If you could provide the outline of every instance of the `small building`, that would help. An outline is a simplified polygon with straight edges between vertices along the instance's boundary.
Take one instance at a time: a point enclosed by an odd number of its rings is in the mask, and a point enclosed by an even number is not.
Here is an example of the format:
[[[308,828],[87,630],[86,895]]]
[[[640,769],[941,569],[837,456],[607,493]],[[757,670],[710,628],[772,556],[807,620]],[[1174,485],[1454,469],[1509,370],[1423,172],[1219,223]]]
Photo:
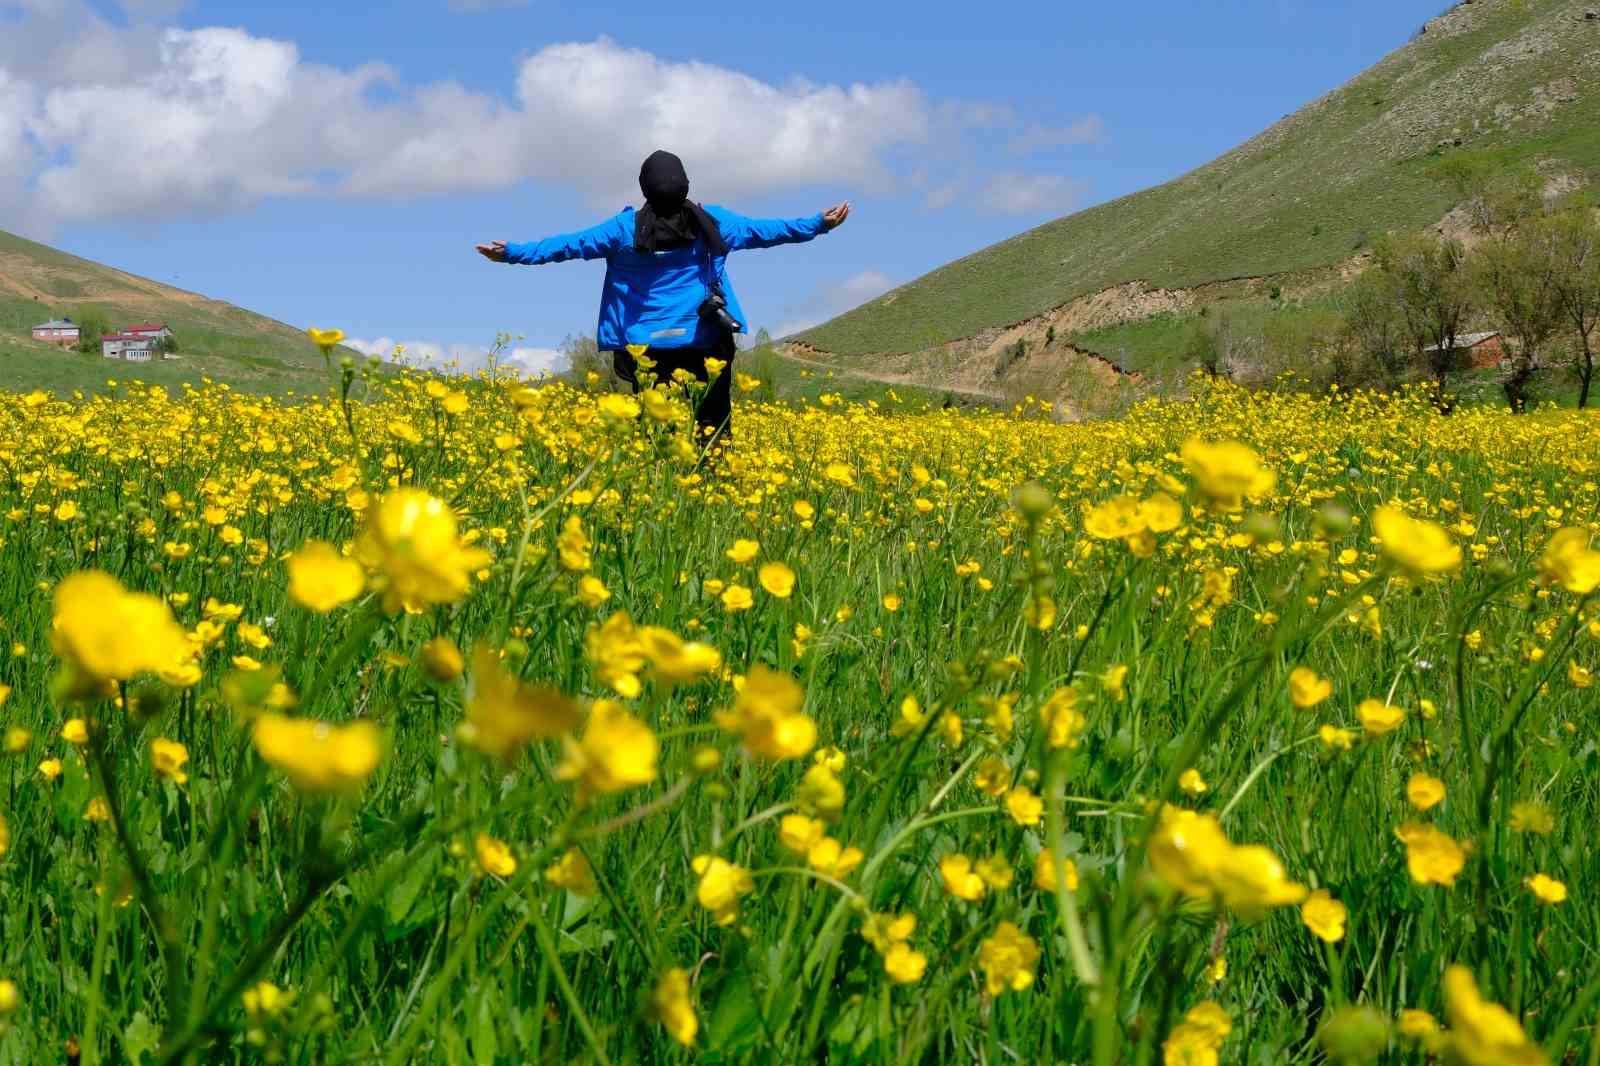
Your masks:
[[[78,347],[82,336],[80,327],[68,318],[63,318],[32,327],[32,336],[34,340],[54,345],[66,349]]]
[[[1501,333],[1497,331],[1486,331],[1459,335],[1452,350],[1456,355],[1455,364],[1464,369],[1482,369],[1499,367],[1506,354]],[[1442,346],[1434,344],[1427,349],[1428,353],[1438,352]]]
[[[124,331],[119,333],[102,335],[102,356],[108,359],[118,359],[134,362],[150,362],[154,356],[159,342],[151,337],[137,335]]]
[[[165,323],[142,323],[126,327],[120,332],[129,336],[154,340],[162,340],[172,337],[173,333]]]

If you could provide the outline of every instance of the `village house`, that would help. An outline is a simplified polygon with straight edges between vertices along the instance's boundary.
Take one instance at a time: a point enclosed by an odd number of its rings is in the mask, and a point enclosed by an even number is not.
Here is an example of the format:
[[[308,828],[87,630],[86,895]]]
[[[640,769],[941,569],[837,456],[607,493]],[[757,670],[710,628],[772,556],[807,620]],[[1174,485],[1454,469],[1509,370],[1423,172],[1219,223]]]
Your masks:
[[[149,337],[123,331],[118,333],[101,335],[102,352],[103,358],[139,362],[148,362],[153,358],[159,342]]]
[[[63,318],[32,327],[32,336],[34,340],[69,349],[77,347],[82,336],[80,327],[67,318]]]
[[[1485,369],[1498,367],[1505,356],[1505,352],[1502,335],[1496,331],[1487,331],[1459,335],[1452,350],[1456,354],[1455,365],[1465,369]],[[1430,353],[1439,351],[1442,345],[1432,345],[1426,350]]]
[[[173,337],[171,329],[164,323],[142,323],[136,325],[128,326],[121,330],[122,335],[157,341]]]

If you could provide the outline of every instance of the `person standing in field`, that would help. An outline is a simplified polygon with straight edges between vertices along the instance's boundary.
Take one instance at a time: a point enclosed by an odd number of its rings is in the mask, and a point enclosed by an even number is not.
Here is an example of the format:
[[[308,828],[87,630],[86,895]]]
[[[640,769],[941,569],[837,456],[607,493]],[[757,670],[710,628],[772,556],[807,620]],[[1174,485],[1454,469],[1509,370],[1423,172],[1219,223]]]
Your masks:
[[[702,205],[688,199],[689,179],[678,156],[658,150],[645,159],[638,178],[646,204],[636,211],[630,206],[593,228],[526,243],[493,242],[477,245],[477,252],[494,262],[529,266],[578,258],[607,260],[597,331],[598,349],[612,351],[614,370],[638,392],[637,364],[629,349],[648,351],[658,381],[669,381],[680,368],[706,384],[695,411],[698,431],[708,444],[728,434],[731,414],[730,382],[737,334],[747,331],[747,321],[725,273],[728,252],[808,241],[843,224],[851,212],[848,200],[807,218],[751,219],[715,205]],[[708,373],[707,359],[722,363],[721,373]]]

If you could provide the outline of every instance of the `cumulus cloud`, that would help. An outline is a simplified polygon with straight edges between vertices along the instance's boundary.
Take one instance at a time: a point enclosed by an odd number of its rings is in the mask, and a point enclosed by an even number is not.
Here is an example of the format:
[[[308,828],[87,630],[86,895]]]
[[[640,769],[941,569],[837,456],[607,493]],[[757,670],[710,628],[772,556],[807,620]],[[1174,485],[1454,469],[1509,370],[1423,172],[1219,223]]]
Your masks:
[[[1085,181],[1058,174],[1045,174],[1014,171],[1001,171],[989,175],[976,190],[975,201],[981,211],[991,214],[1020,215],[1060,215],[1076,210],[1089,189]]]
[[[345,340],[345,345],[367,355],[407,365],[465,373],[485,369],[489,362],[490,348],[480,344],[442,342],[433,340],[399,340],[385,336],[369,340],[356,338]],[[527,375],[559,372],[567,367],[567,357],[557,349],[519,346],[503,351],[498,358],[498,365],[516,367]]]
[[[1034,123],[1028,125],[1008,143],[1007,150],[1013,155],[1024,155],[1043,150],[1097,142],[1103,139],[1105,131],[1103,120],[1097,115],[1089,115],[1077,121],[1064,125],[1056,126]]]
[[[155,220],[214,216],[276,198],[318,196],[407,197],[496,188],[532,180],[582,189],[594,205],[613,208],[638,197],[632,178],[640,158],[665,145],[686,158],[699,198],[729,200],[818,183],[882,189],[899,179],[892,158],[951,123],[981,120],[930,104],[917,87],[906,81],[842,84],[766,80],[710,63],[668,60],[606,39],[550,45],[522,60],[510,96],[479,92],[445,80],[409,85],[381,62],[344,69],[307,62],[293,42],[260,37],[238,28],[165,28],[142,18],[115,26],[82,0],[30,0],[24,9],[0,0],[8,32],[0,36],[0,225],[18,226],[22,210],[45,224],[100,218]]]
[[[848,311],[888,291],[895,284],[889,276],[880,270],[868,269],[838,280],[826,282],[818,286],[803,299],[787,308],[773,335],[780,338],[794,335]]]

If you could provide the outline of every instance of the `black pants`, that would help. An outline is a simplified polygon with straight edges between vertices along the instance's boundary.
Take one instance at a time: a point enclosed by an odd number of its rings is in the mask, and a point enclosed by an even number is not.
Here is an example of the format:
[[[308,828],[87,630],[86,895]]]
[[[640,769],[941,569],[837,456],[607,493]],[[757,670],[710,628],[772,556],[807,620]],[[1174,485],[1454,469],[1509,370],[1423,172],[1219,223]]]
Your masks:
[[[695,410],[697,437],[700,443],[721,442],[731,435],[731,385],[736,348],[732,335],[710,347],[698,348],[650,349],[648,355],[655,363],[654,373],[658,382],[671,383],[676,369],[686,370],[702,383],[709,379],[704,360],[711,357],[727,364],[721,372],[700,394]],[[635,393],[640,390],[632,357],[624,351],[614,353],[614,366],[619,377],[632,384]]]

